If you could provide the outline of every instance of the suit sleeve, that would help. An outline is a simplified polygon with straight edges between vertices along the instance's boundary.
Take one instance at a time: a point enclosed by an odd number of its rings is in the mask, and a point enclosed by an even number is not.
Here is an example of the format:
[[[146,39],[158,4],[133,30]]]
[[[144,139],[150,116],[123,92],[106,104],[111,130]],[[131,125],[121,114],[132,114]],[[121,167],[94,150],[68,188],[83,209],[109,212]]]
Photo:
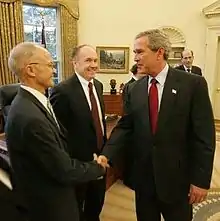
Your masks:
[[[28,145],[27,151],[30,159],[37,165],[49,176],[58,182],[62,184],[72,184],[82,182],[87,182],[91,180],[96,180],[105,173],[104,169],[99,165],[95,162],[89,162],[87,163],[81,162],[75,159],[71,159],[59,142],[56,139],[54,133],[51,129],[47,123],[41,120],[36,119],[30,121],[24,129],[24,136],[26,140],[30,140],[32,141],[31,145]]]
[[[191,183],[199,187],[207,189],[210,187],[213,165],[214,156],[215,148],[215,129],[214,120],[211,103],[209,97],[207,84],[204,78],[198,77],[194,90],[194,96],[193,94],[191,117],[192,126],[192,130],[191,163]]]
[[[131,135],[133,130],[133,126],[132,115],[130,108],[130,101],[129,94],[128,90],[129,88],[128,86],[124,91],[123,99],[124,103],[123,108],[124,106],[124,114],[119,121],[116,126],[113,130],[110,137],[105,146],[103,150],[102,155],[104,155],[109,159],[110,163],[114,164],[118,159],[119,154],[125,146],[127,142],[127,141]]]
[[[202,76],[202,71],[200,67],[199,70],[199,75]]]

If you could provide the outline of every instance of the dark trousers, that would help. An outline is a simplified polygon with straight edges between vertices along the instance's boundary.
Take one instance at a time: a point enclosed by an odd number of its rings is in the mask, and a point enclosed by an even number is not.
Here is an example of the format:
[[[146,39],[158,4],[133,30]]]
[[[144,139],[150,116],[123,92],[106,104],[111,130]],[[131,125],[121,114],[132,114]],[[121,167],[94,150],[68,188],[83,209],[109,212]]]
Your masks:
[[[136,209],[137,221],[161,221],[161,213],[166,221],[192,221],[192,205],[189,204],[189,199],[187,195],[176,202],[171,203],[167,203],[160,200],[156,192],[156,188],[154,176],[153,171],[154,171],[151,156],[149,158],[146,162],[145,169],[146,174],[139,181],[135,187],[135,193]]]
[[[79,207],[80,221],[100,221],[99,216],[102,210],[103,205],[105,196],[106,184],[105,178],[103,179],[98,180],[94,181],[91,181],[85,184],[82,184],[76,187],[76,192],[77,202]]]
[[[138,189],[140,190],[135,190],[136,211],[137,219],[139,221],[160,221],[161,219],[161,213],[166,221],[191,221],[192,219],[192,205],[189,204],[189,200],[187,195],[184,199],[177,201],[179,202],[171,203],[167,203],[160,200],[156,194],[151,194],[153,195],[146,194],[146,190],[142,190]]]

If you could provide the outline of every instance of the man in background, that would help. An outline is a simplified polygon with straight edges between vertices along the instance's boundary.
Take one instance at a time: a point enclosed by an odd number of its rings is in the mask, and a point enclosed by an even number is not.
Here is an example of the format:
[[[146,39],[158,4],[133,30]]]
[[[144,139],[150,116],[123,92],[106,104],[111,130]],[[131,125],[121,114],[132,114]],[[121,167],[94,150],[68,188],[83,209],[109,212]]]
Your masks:
[[[132,78],[125,84],[129,84],[134,82],[138,80],[144,76],[146,76],[146,74],[139,74],[137,71],[137,66],[135,63],[130,70],[132,74]]]
[[[187,72],[190,73],[198,74],[198,75],[202,76],[202,72],[200,67],[192,65],[193,64],[194,56],[193,51],[191,50],[184,50],[181,54],[181,59],[182,65],[176,67],[176,69],[182,70]]]
[[[73,64],[75,72],[68,80],[62,82],[53,89],[51,96],[51,101],[56,115],[62,124],[66,129],[68,133],[67,141],[68,145],[68,150],[72,158],[89,162],[93,159],[93,153],[100,154],[106,139],[106,127],[104,114],[103,87],[102,83],[94,78],[98,68],[98,59],[96,51],[91,45],[80,45],[73,51]],[[104,201],[106,183],[104,178],[99,180],[89,182],[83,185],[79,185],[76,189],[81,221],[99,221],[99,217]]]
[[[133,184],[133,174],[131,173],[131,169],[133,166],[134,161],[133,160],[133,145],[135,145],[134,141],[133,136],[131,136],[126,145],[126,149],[124,157],[123,172],[123,181],[124,185],[125,185],[131,189],[134,189]],[[125,89],[132,83],[140,79],[145,76],[147,75],[141,73],[141,74],[137,72],[137,64],[134,64],[130,70],[132,74],[132,78],[125,84],[123,92],[123,102],[124,104],[125,102],[124,100],[125,94],[124,92],[128,89]]]
[[[63,132],[62,127],[59,123],[48,100],[45,95],[45,90],[54,85],[53,80],[54,64],[51,56],[46,49],[32,43],[27,42],[19,44],[11,51],[8,63],[10,70],[20,79],[21,87],[12,103],[7,120],[6,129],[6,138],[10,159],[14,173],[15,183],[17,188],[24,198],[27,204],[29,216],[28,220],[33,221],[68,221],[79,220],[79,216],[74,187],[77,184],[100,178],[105,174],[105,170],[94,161],[83,163],[78,160],[70,158],[66,151],[66,141]]]
[[[127,141],[131,135],[134,137],[133,154],[134,165],[131,171],[134,175],[134,183],[137,221],[160,221],[161,213],[166,221],[188,221],[192,220],[192,204],[200,202],[204,200],[210,187],[215,147],[215,129],[211,103],[209,98],[207,84],[205,78],[169,67],[167,62],[171,46],[169,39],[165,33],[158,29],[152,29],[138,34],[135,39],[134,44],[135,62],[137,63],[138,73],[149,73],[147,76],[129,85],[125,93],[124,115],[119,121],[112,133],[102,152],[103,156],[100,155],[98,161],[104,164],[108,163],[107,159],[114,164],[120,151],[124,148]]]

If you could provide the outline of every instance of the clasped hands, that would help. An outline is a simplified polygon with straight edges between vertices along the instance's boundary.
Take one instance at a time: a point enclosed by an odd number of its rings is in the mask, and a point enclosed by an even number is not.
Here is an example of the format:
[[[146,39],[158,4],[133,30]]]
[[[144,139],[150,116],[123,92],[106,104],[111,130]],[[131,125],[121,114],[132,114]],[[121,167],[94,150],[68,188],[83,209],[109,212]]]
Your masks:
[[[95,161],[105,169],[109,168],[110,167],[108,163],[108,159],[103,155],[100,155],[98,158],[97,154],[93,154],[94,159],[93,160]]]

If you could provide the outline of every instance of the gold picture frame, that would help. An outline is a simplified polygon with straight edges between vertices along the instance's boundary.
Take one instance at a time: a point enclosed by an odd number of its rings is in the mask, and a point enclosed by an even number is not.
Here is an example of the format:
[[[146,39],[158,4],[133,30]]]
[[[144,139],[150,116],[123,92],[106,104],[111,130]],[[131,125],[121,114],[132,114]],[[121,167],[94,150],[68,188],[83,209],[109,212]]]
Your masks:
[[[96,49],[98,56],[98,61],[99,73],[112,73],[127,74],[129,71],[129,47],[122,47],[104,46],[97,46]]]

